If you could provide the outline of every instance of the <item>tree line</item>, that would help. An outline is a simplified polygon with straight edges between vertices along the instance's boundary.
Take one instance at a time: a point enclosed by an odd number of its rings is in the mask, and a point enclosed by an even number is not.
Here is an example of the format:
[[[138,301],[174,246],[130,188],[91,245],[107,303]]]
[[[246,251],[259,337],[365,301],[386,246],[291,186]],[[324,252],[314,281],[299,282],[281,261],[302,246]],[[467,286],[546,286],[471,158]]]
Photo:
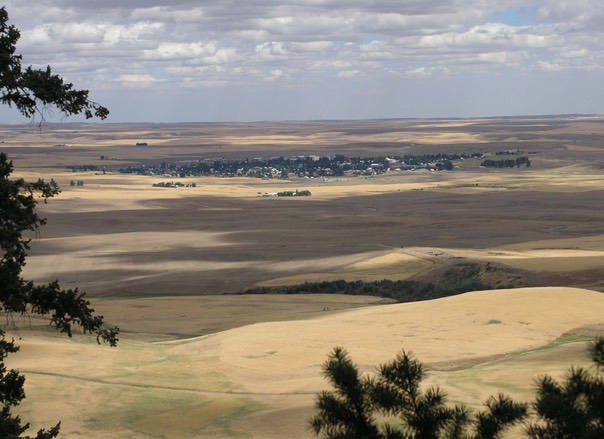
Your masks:
[[[472,291],[511,287],[511,284],[503,284],[493,285],[482,281],[483,274],[487,271],[492,271],[496,269],[489,264],[466,263],[458,265],[446,271],[438,282],[428,282],[413,280],[392,280],[386,279],[375,281],[364,281],[360,280],[350,281],[341,279],[332,281],[306,282],[300,284],[269,287],[255,287],[240,291],[236,294],[334,294],[374,296],[391,299],[400,303],[427,300],[450,296]]]
[[[529,167],[531,166],[531,162],[528,157],[520,157],[513,159],[504,159],[496,160],[488,159],[481,162],[480,166],[488,168],[511,168],[524,166]]]
[[[295,191],[284,191],[278,192],[275,194],[279,197],[294,197],[299,196],[297,197],[306,196],[310,196],[312,195],[311,191],[307,190],[301,190],[296,189]]]

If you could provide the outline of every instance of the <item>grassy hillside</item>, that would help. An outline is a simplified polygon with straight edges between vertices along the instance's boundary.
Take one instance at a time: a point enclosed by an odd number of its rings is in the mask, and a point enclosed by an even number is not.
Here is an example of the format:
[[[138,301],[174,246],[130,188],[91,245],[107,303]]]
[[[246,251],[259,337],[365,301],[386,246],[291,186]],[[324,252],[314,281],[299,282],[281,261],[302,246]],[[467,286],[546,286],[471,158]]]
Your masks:
[[[214,437],[219,438],[311,438],[305,423],[313,411],[314,394],[325,387],[320,366],[334,345],[345,346],[364,371],[371,373],[376,365],[390,359],[403,348],[413,351],[430,369],[429,381],[438,383],[448,391],[452,399],[474,406],[501,388],[522,399],[530,397],[532,379],[539,373],[561,373],[570,363],[585,364],[583,340],[591,332],[602,330],[604,295],[593,291],[568,288],[517,289],[475,292],[431,301],[363,307],[302,319],[251,324],[199,337],[159,342],[125,339],[117,349],[101,348],[88,338],[69,340],[37,332],[20,331],[22,352],[11,357],[11,364],[26,372],[28,397],[21,411],[22,415],[46,425],[61,418],[65,437],[174,438]],[[139,299],[141,306],[165,306],[166,302]],[[190,304],[184,303],[182,312],[190,311]],[[315,296],[295,296],[312,301]]]

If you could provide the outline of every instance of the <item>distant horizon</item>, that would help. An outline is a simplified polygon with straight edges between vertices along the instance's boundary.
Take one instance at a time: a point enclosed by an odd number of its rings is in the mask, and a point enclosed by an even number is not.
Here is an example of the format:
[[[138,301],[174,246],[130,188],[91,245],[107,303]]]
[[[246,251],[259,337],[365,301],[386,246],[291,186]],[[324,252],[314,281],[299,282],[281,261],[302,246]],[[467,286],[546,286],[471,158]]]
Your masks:
[[[562,113],[560,114],[527,114],[492,116],[445,117],[390,117],[368,118],[330,119],[292,119],[270,120],[227,120],[205,121],[201,120],[197,121],[173,121],[169,122],[157,121],[131,121],[115,122],[108,119],[103,121],[90,119],[71,120],[75,117],[67,118],[61,121],[53,120],[45,120],[41,122],[41,126],[50,125],[81,125],[85,124],[94,125],[102,125],[155,124],[159,125],[164,124],[176,125],[181,124],[251,124],[274,123],[296,123],[313,122],[318,123],[368,121],[394,121],[399,120],[403,121],[424,120],[445,121],[464,120],[497,119],[542,119],[565,118],[593,118],[604,117],[604,113],[600,114],[594,113],[590,114],[584,113]],[[35,128],[40,126],[40,120],[29,121],[25,120],[21,122],[6,122],[0,121],[0,126],[30,126]]]
[[[580,0],[572,3],[535,0],[528,4],[514,0],[448,0],[395,2],[388,0],[339,2],[335,0],[234,1],[206,0],[200,4],[186,0],[138,0],[134,2],[83,2],[79,0],[6,0],[9,23],[17,27],[21,35],[16,48],[24,66],[47,67],[78,89],[90,90],[90,99],[110,109],[110,120],[117,123],[155,123],[302,120],[365,120],[370,119],[507,117],[511,115],[571,114],[604,114],[604,26],[604,9],[598,1]],[[0,110],[0,121],[17,122],[25,120],[15,112]]]

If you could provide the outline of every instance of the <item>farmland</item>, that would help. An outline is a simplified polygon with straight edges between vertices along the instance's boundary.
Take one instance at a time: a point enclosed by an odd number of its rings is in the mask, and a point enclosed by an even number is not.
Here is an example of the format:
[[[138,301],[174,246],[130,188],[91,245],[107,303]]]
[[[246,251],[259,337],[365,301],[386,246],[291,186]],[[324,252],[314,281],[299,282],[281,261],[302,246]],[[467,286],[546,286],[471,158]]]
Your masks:
[[[27,126],[0,126],[2,148],[14,162],[16,176],[57,182],[63,193],[38,208],[49,221],[33,241],[24,276],[41,282],[59,279],[63,286],[85,291],[108,322],[122,327],[122,342],[116,350],[97,346],[85,336],[67,340],[47,331],[44,321],[18,321],[22,350],[10,360],[27,374],[27,397],[21,415],[47,425],[60,418],[66,437],[105,437],[110,430],[120,437],[312,437],[305,422],[312,414],[313,395],[326,387],[319,366],[334,345],[346,346],[367,373],[403,348],[412,350],[430,367],[430,380],[446,388],[453,399],[474,406],[503,387],[521,399],[530,397],[532,379],[538,372],[559,374],[571,363],[584,364],[583,341],[603,330],[604,214],[598,207],[604,199],[604,118],[587,116],[501,119],[333,121],[232,124],[48,124],[40,130]],[[306,175],[289,172],[288,178],[179,174],[183,187],[157,187],[161,174],[124,173],[119,170],[220,159],[233,162],[273,157],[334,156],[367,158],[441,155],[452,162],[453,170],[396,167],[361,175]],[[435,282],[466,263],[491,268],[480,276],[494,289],[430,301],[396,304],[382,297],[305,294],[235,295],[245,289],[338,280],[370,282],[381,280]],[[481,163],[515,158],[529,157],[531,166],[485,167]],[[263,193],[293,192],[308,189],[312,197],[261,197]],[[93,404],[80,411],[69,411],[83,393]],[[174,422],[167,423],[160,414],[169,413]]]

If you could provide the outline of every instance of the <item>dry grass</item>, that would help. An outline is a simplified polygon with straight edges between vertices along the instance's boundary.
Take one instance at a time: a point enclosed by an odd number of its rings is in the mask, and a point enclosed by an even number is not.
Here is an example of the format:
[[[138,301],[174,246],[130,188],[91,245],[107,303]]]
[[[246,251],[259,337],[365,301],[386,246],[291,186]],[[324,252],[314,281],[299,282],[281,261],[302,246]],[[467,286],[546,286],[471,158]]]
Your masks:
[[[126,333],[119,348],[99,347],[86,338],[71,340],[23,332],[22,351],[11,359],[11,365],[27,372],[29,396],[21,412],[46,424],[61,418],[66,437],[104,437],[113,430],[113,437],[129,437],[135,433],[145,437],[241,437],[276,438],[288,431],[288,437],[311,437],[306,429],[306,420],[312,411],[313,394],[327,386],[321,377],[321,364],[334,346],[345,346],[364,372],[372,372],[377,364],[389,360],[402,349],[411,350],[431,369],[429,381],[446,387],[453,400],[475,406],[500,388],[522,399],[530,396],[531,381],[537,373],[558,373],[571,363],[585,363],[581,358],[584,347],[568,341],[542,350],[562,335],[581,326],[603,324],[604,295],[586,290],[561,288],[486,291],[420,303],[372,306],[317,316],[312,312],[303,320],[257,323],[196,338],[163,342],[136,341]],[[149,308],[141,328],[166,329],[164,317],[160,311],[188,313],[188,320],[193,320],[198,310],[200,320],[205,312],[186,301],[166,301],[162,299],[131,299],[126,310],[116,301],[104,305],[124,313],[137,309],[135,302]],[[232,299],[234,314],[248,298],[229,297],[207,305],[217,313]],[[336,298],[301,298],[320,306],[323,300]],[[65,410],[69,405],[81,407],[76,414]],[[266,311],[271,305],[255,303]]]
[[[538,373],[558,374],[570,364],[585,364],[581,334],[602,332],[604,295],[570,286],[602,288],[604,253],[604,213],[596,207],[603,203],[604,124],[601,118],[523,120],[298,122],[286,123],[147,125],[50,125],[40,133],[28,128],[0,127],[3,148],[14,161],[19,176],[53,178],[63,187],[62,195],[39,208],[50,220],[33,242],[25,276],[40,281],[60,279],[64,287],[78,287],[94,297],[93,306],[124,331],[120,348],[99,347],[85,336],[69,341],[43,330],[43,323],[35,319],[18,332],[23,349],[9,361],[26,372],[28,397],[21,411],[24,418],[37,420],[36,429],[61,419],[65,438],[210,438],[311,438],[305,422],[312,413],[313,394],[327,386],[321,377],[321,364],[335,344],[345,346],[366,373],[404,348],[412,350],[431,368],[430,382],[442,385],[454,400],[474,406],[501,388],[522,399],[529,398],[532,380]],[[270,157],[276,155],[336,154],[372,156],[452,152],[495,152],[519,149],[532,160],[530,169],[479,170],[479,160],[465,160],[454,173],[394,172],[373,178],[277,181],[241,179],[194,178],[197,188],[165,189],[150,186],[162,178],[113,174],[73,173],[66,169],[72,165],[122,166],[134,163],[212,158]],[[566,287],[478,292],[430,302],[388,306],[376,298],[325,296],[205,296],[254,286],[336,279],[363,280],[429,278],[458,262],[482,262],[502,266],[534,285]],[[303,199],[260,199],[257,193],[297,189],[310,189],[314,196]],[[84,180],[84,187],[69,187],[70,180]],[[579,335],[556,340],[570,330]],[[135,147],[135,142],[149,142],[149,147]]]

